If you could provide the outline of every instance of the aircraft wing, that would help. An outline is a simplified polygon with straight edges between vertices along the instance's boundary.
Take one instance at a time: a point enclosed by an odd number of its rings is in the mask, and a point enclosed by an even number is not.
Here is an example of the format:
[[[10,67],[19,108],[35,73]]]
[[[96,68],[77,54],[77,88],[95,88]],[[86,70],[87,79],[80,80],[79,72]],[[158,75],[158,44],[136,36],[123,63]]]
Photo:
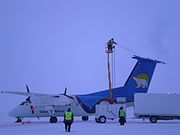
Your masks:
[[[31,105],[35,106],[54,105],[65,105],[70,104],[70,103],[75,101],[75,98],[73,96],[69,96],[64,94],[59,94],[55,95],[51,94],[44,94],[34,93],[24,92],[8,91],[1,91],[1,93],[13,94],[17,95],[21,95],[25,96],[30,97],[31,103]]]
[[[42,96],[53,97],[58,95],[46,94],[33,93],[23,92],[9,91],[1,91],[1,93],[5,93],[18,95],[29,96]]]

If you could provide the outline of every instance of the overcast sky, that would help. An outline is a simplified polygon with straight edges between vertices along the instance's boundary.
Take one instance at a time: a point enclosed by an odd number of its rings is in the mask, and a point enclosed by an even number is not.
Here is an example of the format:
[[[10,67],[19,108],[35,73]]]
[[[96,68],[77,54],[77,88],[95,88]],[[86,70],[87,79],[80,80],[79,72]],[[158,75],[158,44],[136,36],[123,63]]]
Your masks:
[[[105,45],[107,41],[113,37],[118,44],[115,53],[115,72],[116,82],[114,86],[118,87],[123,85],[135,64],[137,61],[130,58],[134,53],[120,47],[122,45],[134,51],[139,56],[151,58],[163,61],[167,63],[166,65],[158,64],[148,92],[154,93],[175,92],[180,94],[180,86],[179,82],[180,70],[179,72],[180,64],[180,37],[180,1],[178,0],[0,0],[0,90],[25,91],[25,84],[28,84],[32,92],[45,93],[62,93],[65,87],[68,87],[68,94],[74,94],[89,93],[106,89],[108,88],[106,55],[105,52]]]

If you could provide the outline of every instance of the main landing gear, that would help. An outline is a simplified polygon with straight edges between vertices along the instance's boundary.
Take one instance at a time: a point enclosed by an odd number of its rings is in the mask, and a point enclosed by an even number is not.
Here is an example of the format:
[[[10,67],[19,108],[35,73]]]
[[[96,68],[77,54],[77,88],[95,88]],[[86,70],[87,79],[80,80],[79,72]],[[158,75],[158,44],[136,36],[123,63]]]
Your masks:
[[[82,120],[84,121],[88,121],[89,117],[87,116],[82,116]]]
[[[57,117],[53,116],[51,116],[49,120],[50,123],[57,123]]]

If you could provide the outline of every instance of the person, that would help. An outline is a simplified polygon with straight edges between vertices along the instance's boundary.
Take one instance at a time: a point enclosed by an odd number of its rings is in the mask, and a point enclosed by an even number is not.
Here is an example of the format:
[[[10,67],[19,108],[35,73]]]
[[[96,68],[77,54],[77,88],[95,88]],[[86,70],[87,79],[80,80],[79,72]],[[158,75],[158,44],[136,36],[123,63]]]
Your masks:
[[[108,41],[107,46],[109,52],[112,52],[112,49],[116,47],[112,45],[114,44],[118,45],[117,44],[114,40],[112,37],[112,39]]]
[[[120,125],[124,125],[125,122],[126,124],[126,117],[125,119],[126,115],[126,114],[122,106],[121,105],[119,112],[119,119]]]
[[[68,109],[64,114],[64,118],[65,130],[66,132],[70,132],[71,128],[71,124],[72,124],[74,119],[73,114],[74,113],[72,113],[70,108],[68,108]]]

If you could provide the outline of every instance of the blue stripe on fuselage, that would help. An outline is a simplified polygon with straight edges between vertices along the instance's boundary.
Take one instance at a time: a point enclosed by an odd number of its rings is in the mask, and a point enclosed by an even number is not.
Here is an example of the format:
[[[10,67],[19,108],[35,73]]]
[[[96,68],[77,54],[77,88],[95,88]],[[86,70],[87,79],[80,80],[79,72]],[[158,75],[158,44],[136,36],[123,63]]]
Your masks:
[[[95,105],[100,102],[105,100],[108,101],[109,101],[109,90],[105,90],[105,91],[98,92],[84,95],[76,95],[76,97],[79,103],[84,110],[88,113],[95,113]],[[113,91],[113,97],[114,101],[117,97],[126,97],[126,101],[128,102],[133,100],[135,98],[132,96],[134,95],[130,96],[132,94],[127,92],[129,91],[124,88],[126,87],[117,87],[119,88],[114,88]]]

